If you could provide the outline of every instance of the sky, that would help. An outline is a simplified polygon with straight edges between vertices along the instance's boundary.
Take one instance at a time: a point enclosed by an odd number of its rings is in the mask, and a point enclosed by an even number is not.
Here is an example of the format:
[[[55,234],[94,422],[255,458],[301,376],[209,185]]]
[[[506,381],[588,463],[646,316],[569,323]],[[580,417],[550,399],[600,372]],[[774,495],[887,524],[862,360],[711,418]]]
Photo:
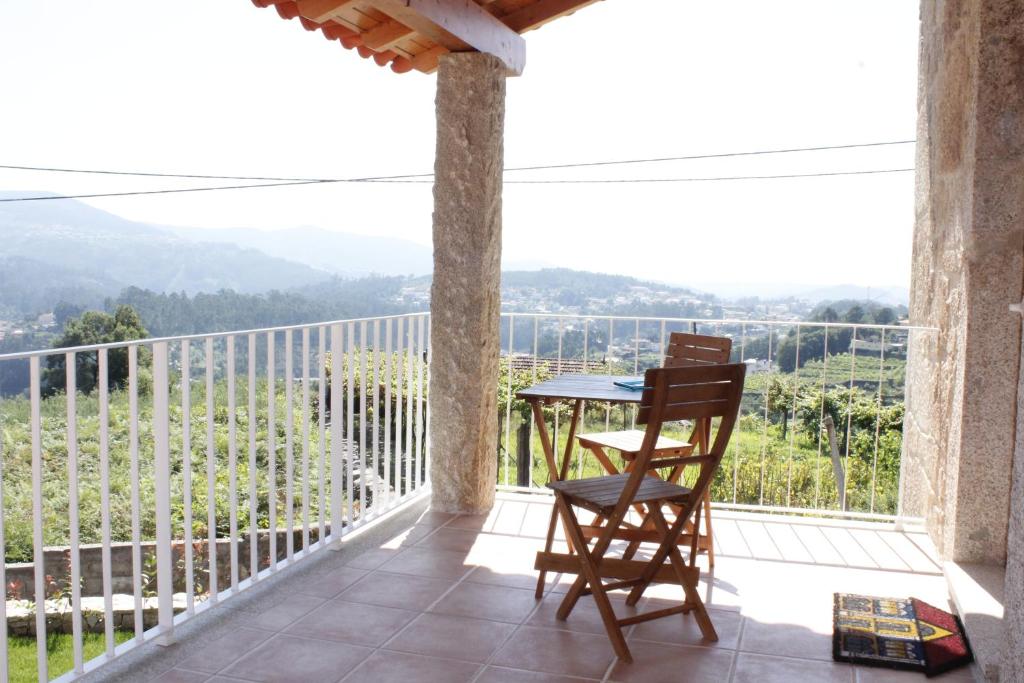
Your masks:
[[[434,154],[434,75],[393,73],[246,0],[51,0],[0,4],[0,68],[5,75],[0,116],[0,164],[228,175],[351,177],[430,172]],[[918,5],[914,0],[794,0],[778,1],[604,0],[526,35],[527,65],[522,77],[508,79],[505,167],[722,153],[911,140],[916,128]],[[885,286],[909,284],[913,218],[913,173],[791,179],[602,185],[505,185],[503,255],[507,265],[557,266],[620,273],[678,284],[742,283]],[[87,200],[92,205],[131,219],[157,224],[274,229],[303,225],[431,243],[431,185],[341,184]],[[505,179],[688,178],[912,168],[915,148],[911,145],[507,174]],[[199,181],[72,175],[0,170],[0,189],[85,193],[201,186]]]

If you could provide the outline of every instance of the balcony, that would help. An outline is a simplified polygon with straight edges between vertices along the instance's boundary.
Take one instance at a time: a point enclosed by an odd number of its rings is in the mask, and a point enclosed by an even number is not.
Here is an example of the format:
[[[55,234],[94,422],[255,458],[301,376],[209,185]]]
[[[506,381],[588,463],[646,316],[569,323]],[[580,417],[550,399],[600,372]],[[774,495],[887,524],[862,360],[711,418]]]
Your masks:
[[[496,445],[498,502],[488,516],[424,512],[430,501],[428,420],[430,316],[411,315],[27,353],[0,359],[27,372],[28,395],[0,401],[5,465],[32,474],[4,487],[3,496],[25,504],[4,507],[5,551],[8,598],[9,645],[36,650],[35,669],[18,676],[139,680],[204,680],[217,672],[244,680],[381,680],[430,671],[440,680],[527,680],[509,668],[596,680],[651,680],[685,665],[713,680],[763,680],[769,671],[792,680],[888,680],[876,672],[831,663],[831,596],[835,591],[918,597],[945,606],[949,596],[938,558],[917,521],[900,514],[900,430],[890,420],[906,394],[901,363],[907,345],[934,333],[929,329],[831,323],[654,319],[507,314],[502,319],[501,431]],[[575,612],[566,625],[555,621],[551,608],[566,579],[553,577],[540,604],[533,600],[534,563],[550,514],[543,457],[513,393],[543,376],[567,372],[630,374],[660,363],[668,332],[690,330],[733,337],[735,359],[751,363],[738,431],[714,486],[716,566],[702,584],[723,639],[715,646],[700,643],[691,618],[634,626],[628,637],[653,665],[616,665],[592,609]],[[595,429],[629,424],[630,409],[593,404],[583,417]],[[71,666],[49,661],[43,633],[71,642]],[[598,475],[597,464],[578,451],[572,459],[572,476]],[[548,417],[563,447],[568,416],[554,408]],[[672,598],[672,588],[658,587],[647,599]]]

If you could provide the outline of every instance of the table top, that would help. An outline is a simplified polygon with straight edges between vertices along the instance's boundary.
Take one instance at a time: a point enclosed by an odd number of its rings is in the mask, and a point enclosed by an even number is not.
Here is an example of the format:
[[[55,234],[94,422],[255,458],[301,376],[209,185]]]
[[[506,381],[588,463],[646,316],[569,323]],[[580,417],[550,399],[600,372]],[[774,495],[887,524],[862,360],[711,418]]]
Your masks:
[[[567,374],[558,376],[517,392],[516,396],[522,399],[579,400],[605,401],[620,403],[640,403],[643,393],[614,385],[614,381],[642,380],[644,376],[581,375]]]

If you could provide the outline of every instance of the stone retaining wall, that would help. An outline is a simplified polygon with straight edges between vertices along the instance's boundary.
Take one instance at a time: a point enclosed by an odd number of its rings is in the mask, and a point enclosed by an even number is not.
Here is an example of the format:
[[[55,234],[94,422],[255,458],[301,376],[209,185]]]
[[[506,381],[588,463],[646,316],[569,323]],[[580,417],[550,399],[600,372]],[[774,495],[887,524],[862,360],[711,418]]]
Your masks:
[[[82,596],[103,596],[103,582],[102,546],[98,544],[80,545]],[[111,544],[112,593],[117,594],[133,594],[134,590],[131,543],[120,542]],[[30,599],[35,596],[34,563],[13,563],[6,565],[7,598]],[[69,547],[49,547],[44,550],[44,574],[52,576],[57,585],[66,587],[70,584]],[[193,543],[193,562],[197,594],[209,589],[207,550],[208,541],[204,539]],[[230,584],[231,576],[230,558],[231,548],[230,539],[218,539],[216,543],[218,587],[221,591]],[[239,580],[243,580],[250,575],[250,542],[248,533],[238,539]],[[184,591],[184,542],[176,542],[174,546],[175,568],[175,591]],[[269,564],[269,531],[259,531],[257,544],[260,570]],[[143,572],[154,567],[155,542],[143,542],[140,547]],[[279,560],[286,558],[287,530],[278,530],[277,535],[277,555]],[[294,548],[297,552],[302,548],[302,528],[292,530]],[[319,540],[319,528],[310,527],[310,544]],[[156,590],[154,576],[152,589]],[[14,583],[18,589],[12,589]]]

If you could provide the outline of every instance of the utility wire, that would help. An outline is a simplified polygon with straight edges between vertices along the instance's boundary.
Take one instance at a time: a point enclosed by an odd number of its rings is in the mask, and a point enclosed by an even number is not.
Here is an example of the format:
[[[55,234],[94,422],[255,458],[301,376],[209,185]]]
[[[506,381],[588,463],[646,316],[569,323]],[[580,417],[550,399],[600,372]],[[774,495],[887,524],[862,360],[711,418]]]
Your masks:
[[[890,141],[839,145],[748,151],[667,157],[597,161],[516,167],[503,169],[507,172],[542,170],[679,161],[821,151],[913,144],[916,140]],[[149,177],[280,182],[347,182],[421,178],[432,177],[432,173],[407,174],[357,179],[257,176],[239,176],[184,173],[180,174],[151,172],[28,166],[24,165],[0,165],[0,169],[48,172]]]
[[[821,172],[796,174],[704,177],[659,178],[638,178],[634,179],[624,178],[600,179],[549,179],[527,180],[505,180],[502,184],[604,184],[659,183],[709,182],[728,181],[759,180],[821,177],[865,175],[911,172],[915,168],[895,168],[852,171]],[[432,180],[383,180],[374,182],[378,182],[382,184],[399,184],[432,183]]]
[[[507,180],[503,184],[627,184],[709,182],[782,179],[866,175],[898,173],[914,171],[914,168],[897,168],[854,171],[820,172],[815,173],[741,176],[670,178],[604,179],[558,179],[536,180]],[[311,180],[197,188],[165,189],[158,190],[70,195],[59,195],[28,197],[0,198],[0,202],[15,202],[150,195],[289,186],[338,183],[418,184],[432,184],[434,180],[367,178],[368,179],[332,180]]]

